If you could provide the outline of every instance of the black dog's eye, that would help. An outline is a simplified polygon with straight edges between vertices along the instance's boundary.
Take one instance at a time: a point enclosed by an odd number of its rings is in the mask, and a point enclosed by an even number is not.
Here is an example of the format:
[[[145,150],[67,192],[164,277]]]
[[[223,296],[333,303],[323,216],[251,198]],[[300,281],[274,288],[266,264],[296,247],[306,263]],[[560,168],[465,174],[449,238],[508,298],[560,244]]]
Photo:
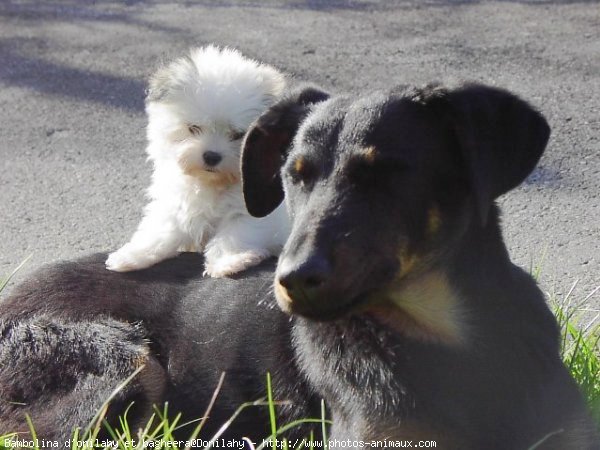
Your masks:
[[[198,125],[188,125],[188,131],[193,135],[197,135],[201,134],[203,130],[201,129],[203,128]]]
[[[245,134],[245,131],[236,130],[232,130],[229,134],[229,137],[230,141],[236,141],[242,139]]]
[[[304,157],[300,156],[292,163],[289,172],[292,182],[305,184],[309,182],[314,177],[315,173],[315,168],[313,164]]]
[[[391,178],[398,176],[407,170],[408,166],[400,161],[383,159],[370,162],[362,161],[355,161],[348,169],[350,181],[354,184],[361,187],[372,187],[389,182]]]

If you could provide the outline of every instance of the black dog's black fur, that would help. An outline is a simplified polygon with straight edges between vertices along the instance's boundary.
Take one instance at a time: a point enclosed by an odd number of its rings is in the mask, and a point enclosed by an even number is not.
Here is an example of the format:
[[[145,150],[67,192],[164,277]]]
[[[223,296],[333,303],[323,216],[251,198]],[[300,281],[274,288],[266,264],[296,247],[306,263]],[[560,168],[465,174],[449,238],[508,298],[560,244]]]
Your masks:
[[[30,412],[38,435],[49,439],[68,438],[74,426],[86,427],[113,390],[143,364],[145,369],[113,400],[109,416],[113,418],[134,400],[136,405],[128,414],[133,429],[144,424],[152,413],[152,402],[160,405],[168,400],[171,414],[182,412],[185,420],[202,417],[222,373],[226,372],[224,384],[202,437],[209,439],[243,402],[258,400],[266,395],[266,372],[271,371],[276,399],[290,399],[296,406],[282,409],[290,417],[298,417],[310,410],[311,398],[292,357],[289,319],[278,310],[272,298],[273,262],[245,272],[239,279],[205,279],[198,269],[204,263],[199,255],[185,254],[144,271],[118,275],[104,269],[105,255],[100,254],[74,262],[61,263],[44,270],[17,288],[10,297],[0,302],[0,362],[0,432],[27,431],[23,413]],[[235,422],[226,436],[262,438],[269,434],[267,408],[249,407]],[[178,435],[183,439],[192,432],[188,426]]]
[[[522,182],[542,154],[550,132],[544,118],[523,101],[504,91],[476,85],[447,90],[436,86],[420,90],[398,90],[357,98],[330,96],[313,87],[291,95],[264,114],[246,136],[242,167],[244,191],[249,211],[258,216],[269,213],[286,194],[293,220],[293,231],[278,262],[275,280],[276,301],[292,318],[274,308],[273,266],[268,263],[230,280],[203,279],[198,272],[198,256],[184,255],[137,274],[117,274],[104,270],[102,255],[49,268],[32,277],[0,304],[0,432],[24,429],[23,412],[30,412],[41,436],[66,437],[72,427],[91,421],[106,395],[143,364],[145,368],[119,393],[108,414],[114,416],[135,399],[132,420],[140,424],[150,416],[152,403],[169,401],[170,411],[182,411],[186,420],[203,413],[222,370],[228,374],[207,426],[206,438],[242,403],[263,396],[266,371],[273,373],[276,398],[293,404],[282,408],[280,421],[319,416],[319,398],[325,398],[332,421],[330,438],[340,440],[436,440],[438,449],[527,449],[551,433],[540,449],[598,449],[598,439],[576,387],[559,359],[557,325],[533,279],[511,264],[501,236],[494,199]],[[255,407],[233,424],[227,436],[260,439],[268,434],[265,408]]]

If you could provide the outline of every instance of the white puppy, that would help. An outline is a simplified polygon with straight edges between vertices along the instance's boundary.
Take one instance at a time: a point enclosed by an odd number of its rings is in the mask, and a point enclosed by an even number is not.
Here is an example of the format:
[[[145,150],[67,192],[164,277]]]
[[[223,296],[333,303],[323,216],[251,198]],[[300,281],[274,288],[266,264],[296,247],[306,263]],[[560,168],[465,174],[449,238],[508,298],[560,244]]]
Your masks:
[[[227,276],[257,264],[269,256],[278,254],[289,233],[288,217],[284,205],[265,218],[253,218],[247,213],[243,200],[240,179],[240,149],[242,137],[249,126],[281,93],[285,84],[283,75],[271,67],[243,57],[238,51],[209,46],[192,50],[190,54],[159,70],[150,80],[150,89],[146,100],[148,148],[147,153],[154,166],[152,182],[148,192],[151,202],[145,207],[144,216],[129,243],[109,256],[106,262],[107,269],[121,272],[142,269],[176,255],[181,251],[205,251],[205,273],[215,277]]]

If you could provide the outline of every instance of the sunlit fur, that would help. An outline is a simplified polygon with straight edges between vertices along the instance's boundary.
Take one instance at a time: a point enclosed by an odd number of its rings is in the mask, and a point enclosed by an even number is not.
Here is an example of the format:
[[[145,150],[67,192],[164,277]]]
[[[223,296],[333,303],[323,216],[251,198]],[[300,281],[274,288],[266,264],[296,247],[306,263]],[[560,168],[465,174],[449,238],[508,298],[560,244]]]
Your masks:
[[[281,93],[285,84],[284,76],[273,68],[244,57],[236,50],[208,46],[192,50],[189,54],[160,69],[152,76],[146,104],[148,119],[147,135],[148,141],[147,152],[154,169],[148,193],[150,200],[144,211],[144,216],[130,242],[109,256],[106,265],[110,270],[123,271],[143,269],[185,250],[205,251],[206,274],[217,277],[233,274],[278,253],[288,234],[288,220],[284,205],[265,218],[253,218],[245,211],[240,182],[240,146],[243,135],[249,126]],[[204,161],[205,152],[217,153],[221,158],[218,163],[211,165]]]
[[[412,279],[403,280],[401,277],[382,292],[378,292],[373,295],[372,306],[364,309],[371,311],[372,315],[389,327],[411,338],[425,342],[442,343],[449,346],[465,345],[467,330],[464,307],[459,296],[450,285],[445,274],[435,271],[431,271]],[[394,307],[390,308],[390,302]]]

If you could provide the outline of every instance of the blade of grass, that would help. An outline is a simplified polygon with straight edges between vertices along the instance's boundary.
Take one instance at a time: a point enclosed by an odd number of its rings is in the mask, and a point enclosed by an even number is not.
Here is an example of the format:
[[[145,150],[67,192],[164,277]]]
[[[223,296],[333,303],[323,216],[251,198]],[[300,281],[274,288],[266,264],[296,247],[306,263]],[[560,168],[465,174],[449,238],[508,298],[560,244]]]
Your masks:
[[[553,432],[549,433],[527,450],[533,450],[537,449],[549,439],[554,436],[558,434],[563,433],[564,430],[561,429]]]
[[[31,254],[25,258],[5,279],[0,282],[0,292],[4,291],[3,290],[9,282],[14,276],[27,262],[32,256],[34,254]]]
[[[327,434],[326,421],[326,413],[325,404],[324,400],[321,400],[321,411],[322,429],[323,449],[325,450],[329,450]]]
[[[101,406],[98,413],[97,413],[88,426],[85,431],[84,436],[90,434],[92,429],[96,430],[96,435],[97,435],[110,403],[114,397],[142,371],[145,367],[145,364],[139,367],[129,376],[120,384],[115,388]]]
[[[278,436],[287,431],[295,427],[305,424],[312,423],[319,424],[323,425],[323,419],[306,418],[308,419],[298,419],[288,423],[277,430],[276,435]],[[264,440],[260,445],[256,447],[256,450],[260,450],[264,449],[267,444],[269,444],[269,440]],[[327,425],[331,425],[332,421],[326,420],[325,421]],[[311,435],[315,434],[311,429]],[[313,445],[312,440],[311,441],[311,445]]]
[[[271,430],[272,440],[276,440],[277,429],[275,409],[273,398],[271,379],[271,376],[269,372],[267,372],[267,397],[269,408],[269,414]]]
[[[199,434],[209,416],[216,401],[218,395],[223,385],[226,373],[222,372],[219,380],[217,386],[214,391],[208,406],[199,424],[193,431],[191,435],[188,439],[190,444],[194,441]],[[185,450],[190,450],[190,445],[185,447]]]
[[[263,399],[252,402],[247,402],[240,405],[232,415],[219,429],[203,449],[207,450],[213,447],[215,443],[227,429],[244,410],[249,407],[254,406],[264,406],[269,405]]]
[[[13,446],[7,444],[7,441],[11,441],[18,436],[17,433],[10,433],[8,434],[0,435],[0,449],[13,448]]]
[[[34,444],[32,448],[35,450],[39,450],[39,448],[36,431],[35,431],[31,417],[26,412],[25,417],[26,421]]]

